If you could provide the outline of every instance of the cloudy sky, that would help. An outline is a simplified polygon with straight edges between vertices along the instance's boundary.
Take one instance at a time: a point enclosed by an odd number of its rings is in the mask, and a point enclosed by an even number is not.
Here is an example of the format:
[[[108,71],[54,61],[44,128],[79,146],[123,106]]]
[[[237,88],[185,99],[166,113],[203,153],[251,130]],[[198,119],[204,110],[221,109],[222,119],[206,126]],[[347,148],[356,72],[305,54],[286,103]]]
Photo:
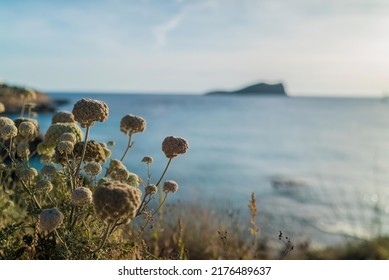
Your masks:
[[[48,91],[150,92],[199,93],[214,89],[235,89],[254,82],[284,82],[290,95],[380,95],[385,91],[389,91],[389,1],[385,0],[135,0],[96,0],[84,1],[60,0],[54,1],[0,0],[0,80],[14,84],[26,85]]]

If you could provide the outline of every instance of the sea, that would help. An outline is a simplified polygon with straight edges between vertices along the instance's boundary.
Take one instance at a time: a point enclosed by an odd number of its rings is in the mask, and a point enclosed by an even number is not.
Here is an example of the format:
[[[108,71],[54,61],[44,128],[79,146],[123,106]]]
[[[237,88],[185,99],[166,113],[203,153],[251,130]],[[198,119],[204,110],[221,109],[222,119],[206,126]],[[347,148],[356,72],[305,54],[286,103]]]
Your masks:
[[[133,135],[134,144],[124,161],[128,169],[146,178],[148,169],[141,161],[144,156],[151,156],[155,159],[151,167],[152,182],[157,180],[168,161],[160,148],[164,137],[173,135],[187,139],[189,143],[188,152],[173,159],[165,178],[179,182],[179,191],[168,198],[170,203],[178,202],[192,204],[225,216],[232,211],[240,213],[243,223],[249,224],[249,213],[248,204],[253,192],[256,200],[258,223],[262,237],[277,238],[280,230],[297,242],[306,242],[317,247],[336,245],[354,240],[365,240],[389,233],[389,103],[385,99],[297,97],[257,97],[151,94],[132,94],[50,93],[51,98],[69,100],[69,104],[62,106],[60,110],[71,111],[74,103],[81,98],[91,98],[103,101],[109,105],[109,119],[103,123],[97,123],[91,128],[90,138],[103,142],[114,141],[113,158],[120,158],[127,144],[128,138],[119,129],[120,119],[127,114],[143,116],[148,124],[145,132]],[[44,114],[38,116],[43,132],[49,127],[52,115]]]

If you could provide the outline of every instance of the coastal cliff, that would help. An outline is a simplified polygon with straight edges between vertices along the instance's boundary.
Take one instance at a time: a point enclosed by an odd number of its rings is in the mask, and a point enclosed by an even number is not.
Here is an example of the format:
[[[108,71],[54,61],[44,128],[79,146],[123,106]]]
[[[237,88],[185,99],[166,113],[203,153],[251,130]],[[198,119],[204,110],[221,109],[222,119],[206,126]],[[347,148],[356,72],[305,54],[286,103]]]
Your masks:
[[[0,102],[4,104],[6,114],[19,113],[21,109],[24,102],[30,102],[35,104],[34,111],[39,113],[48,112],[53,112],[58,108],[56,107],[64,101],[53,100],[45,94],[45,93],[31,89],[23,87],[5,84],[0,82]]]
[[[284,87],[282,83],[272,84],[263,83],[259,83],[257,84],[251,85],[235,91],[213,91],[205,94],[208,95],[229,95],[250,96],[287,96],[287,94]]]

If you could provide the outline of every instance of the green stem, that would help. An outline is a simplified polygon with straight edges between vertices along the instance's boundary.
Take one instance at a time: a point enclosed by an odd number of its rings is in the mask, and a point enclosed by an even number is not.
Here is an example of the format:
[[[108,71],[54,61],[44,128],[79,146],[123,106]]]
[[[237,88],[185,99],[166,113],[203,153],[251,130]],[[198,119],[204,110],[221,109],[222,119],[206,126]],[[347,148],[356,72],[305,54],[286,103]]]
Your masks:
[[[87,141],[89,134],[90,126],[86,127],[86,132],[85,136],[83,149],[82,151],[82,155],[79,163],[76,170],[74,177],[74,182],[73,187],[77,186],[76,185],[76,181],[79,174],[80,168],[85,156],[87,145]]]
[[[151,177],[151,171],[150,164],[147,164],[147,187],[150,183]]]
[[[168,168],[172,160],[172,158],[169,158],[169,160],[161,176],[156,185],[158,187],[164,176],[165,175]]]
[[[162,206],[166,200],[167,196],[168,196],[168,192],[165,192],[165,195],[163,199],[158,207],[146,221],[146,222],[142,228],[139,234],[138,233],[138,238],[140,238],[140,237],[143,233],[150,221],[152,219]]]
[[[106,230],[103,236],[99,245],[96,249],[91,252],[94,253],[95,253],[99,251],[105,244],[109,236],[109,234],[111,230],[110,228],[111,224],[110,222],[107,226]]]
[[[65,247],[68,252],[69,250],[69,249],[65,242],[63,241],[56,229],[55,228],[54,232],[56,236],[59,240]]]
[[[129,150],[132,146],[131,140],[132,138],[132,133],[131,135],[130,133],[128,142],[127,147],[123,155],[120,160],[122,163]]]

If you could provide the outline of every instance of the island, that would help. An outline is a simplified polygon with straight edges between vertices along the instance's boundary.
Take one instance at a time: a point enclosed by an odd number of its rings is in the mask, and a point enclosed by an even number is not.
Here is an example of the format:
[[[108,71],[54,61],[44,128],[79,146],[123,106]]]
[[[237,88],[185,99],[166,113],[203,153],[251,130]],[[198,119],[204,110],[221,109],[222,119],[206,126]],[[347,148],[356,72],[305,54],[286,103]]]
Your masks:
[[[1,82],[0,83],[0,102],[4,105],[5,109],[4,113],[9,114],[19,113],[24,103],[34,103],[34,111],[40,113],[52,112],[56,111],[58,106],[66,104],[66,100],[54,100],[48,96],[43,92],[28,88],[20,86],[11,85]]]
[[[286,97],[287,95],[284,87],[282,83],[273,84],[261,83],[256,83],[258,84],[251,85],[235,91],[214,91],[206,93],[206,95],[228,95],[249,96],[282,96]]]

